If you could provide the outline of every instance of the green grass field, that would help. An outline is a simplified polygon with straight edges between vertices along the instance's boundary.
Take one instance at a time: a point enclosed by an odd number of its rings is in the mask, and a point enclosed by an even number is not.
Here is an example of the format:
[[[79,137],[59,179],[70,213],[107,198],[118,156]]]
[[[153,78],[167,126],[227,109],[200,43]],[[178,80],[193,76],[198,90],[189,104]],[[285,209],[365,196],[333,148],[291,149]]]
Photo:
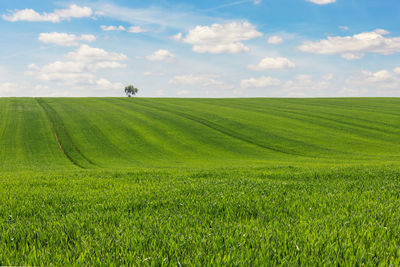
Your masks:
[[[389,265],[398,266],[400,261],[400,98],[289,99],[189,99],[125,98],[0,98],[0,265],[246,265]]]

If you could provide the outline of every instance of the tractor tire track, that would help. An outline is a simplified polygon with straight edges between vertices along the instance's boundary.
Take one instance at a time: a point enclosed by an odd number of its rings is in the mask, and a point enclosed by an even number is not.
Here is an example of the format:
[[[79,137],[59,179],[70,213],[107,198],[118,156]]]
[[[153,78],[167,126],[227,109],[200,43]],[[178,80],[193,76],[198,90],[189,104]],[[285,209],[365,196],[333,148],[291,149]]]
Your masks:
[[[92,161],[85,156],[83,154],[76,146],[73,142],[66,129],[61,119],[55,110],[49,105],[39,98],[35,98],[36,102],[40,105],[44,112],[51,126],[53,132],[55,136],[60,149],[69,160],[76,166],[80,168],[85,169],[95,165]],[[61,135],[65,138],[60,137]]]
[[[255,142],[248,137],[241,134],[233,131],[213,122],[193,116],[186,113],[174,110],[173,111],[167,108],[160,107],[158,104],[157,107],[147,105],[142,102],[137,101],[133,103],[140,105],[154,108],[154,109],[174,114],[181,117],[192,121],[207,127],[213,130],[221,133],[227,136],[258,147],[272,151],[280,153],[292,155],[306,157],[310,157],[303,154],[298,153],[290,151],[286,151]]]

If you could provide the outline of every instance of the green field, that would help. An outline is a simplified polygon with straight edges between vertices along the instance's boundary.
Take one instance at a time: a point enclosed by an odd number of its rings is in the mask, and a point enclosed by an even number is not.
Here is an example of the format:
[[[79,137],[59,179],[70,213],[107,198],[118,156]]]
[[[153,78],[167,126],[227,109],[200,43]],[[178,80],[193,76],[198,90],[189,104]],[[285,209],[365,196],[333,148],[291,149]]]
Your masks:
[[[188,99],[132,98],[0,98],[0,265],[256,265],[400,265],[400,98],[280,99]]]

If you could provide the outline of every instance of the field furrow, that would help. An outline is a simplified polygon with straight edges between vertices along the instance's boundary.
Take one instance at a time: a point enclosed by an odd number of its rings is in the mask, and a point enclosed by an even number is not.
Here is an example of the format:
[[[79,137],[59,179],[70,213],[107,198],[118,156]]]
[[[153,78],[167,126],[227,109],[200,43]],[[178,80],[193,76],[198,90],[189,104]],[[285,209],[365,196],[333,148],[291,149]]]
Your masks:
[[[25,169],[46,168],[53,165],[57,168],[71,164],[84,168],[166,167],[183,166],[187,167],[262,166],[279,163],[300,165],[317,163],[324,164],[359,164],[363,162],[380,163],[397,162],[400,158],[399,128],[400,110],[397,99],[354,99],[347,101],[340,99],[214,99],[101,98],[41,98],[37,99],[3,99],[0,103],[1,121],[2,165],[4,169],[22,165]],[[65,158],[56,160],[55,164],[50,160],[41,161],[48,156],[51,158],[55,156]],[[376,110],[375,117],[371,108]]]
[[[13,266],[53,265],[58,266],[80,265],[84,266],[133,265],[168,266],[181,265],[250,266],[279,265],[286,266],[399,265],[400,175],[400,101],[396,99],[183,99],[140,98],[0,98],[0,265]]]
[[[92,166],[93,162],[83,155],[83,154],[76,146],[69,135],[67,130],[64,125],[61,119],[55,110],[44,101],[40,98],[36,98],[37,103],[40,105],[47,117],[48,121],[51,126],[57,142],[61,150],[70,161],[75,165],[81,168],[88,168]]]

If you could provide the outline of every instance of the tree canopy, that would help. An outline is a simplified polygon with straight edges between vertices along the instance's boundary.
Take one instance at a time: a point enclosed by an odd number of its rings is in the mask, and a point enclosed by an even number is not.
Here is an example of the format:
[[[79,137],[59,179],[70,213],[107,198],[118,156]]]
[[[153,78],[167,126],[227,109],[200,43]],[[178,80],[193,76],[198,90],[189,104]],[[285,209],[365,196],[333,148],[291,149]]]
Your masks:
[[[137,94],[139,90],[132,85],[129,85],[125,87],[125,92],[128,97],[131,97]]]

